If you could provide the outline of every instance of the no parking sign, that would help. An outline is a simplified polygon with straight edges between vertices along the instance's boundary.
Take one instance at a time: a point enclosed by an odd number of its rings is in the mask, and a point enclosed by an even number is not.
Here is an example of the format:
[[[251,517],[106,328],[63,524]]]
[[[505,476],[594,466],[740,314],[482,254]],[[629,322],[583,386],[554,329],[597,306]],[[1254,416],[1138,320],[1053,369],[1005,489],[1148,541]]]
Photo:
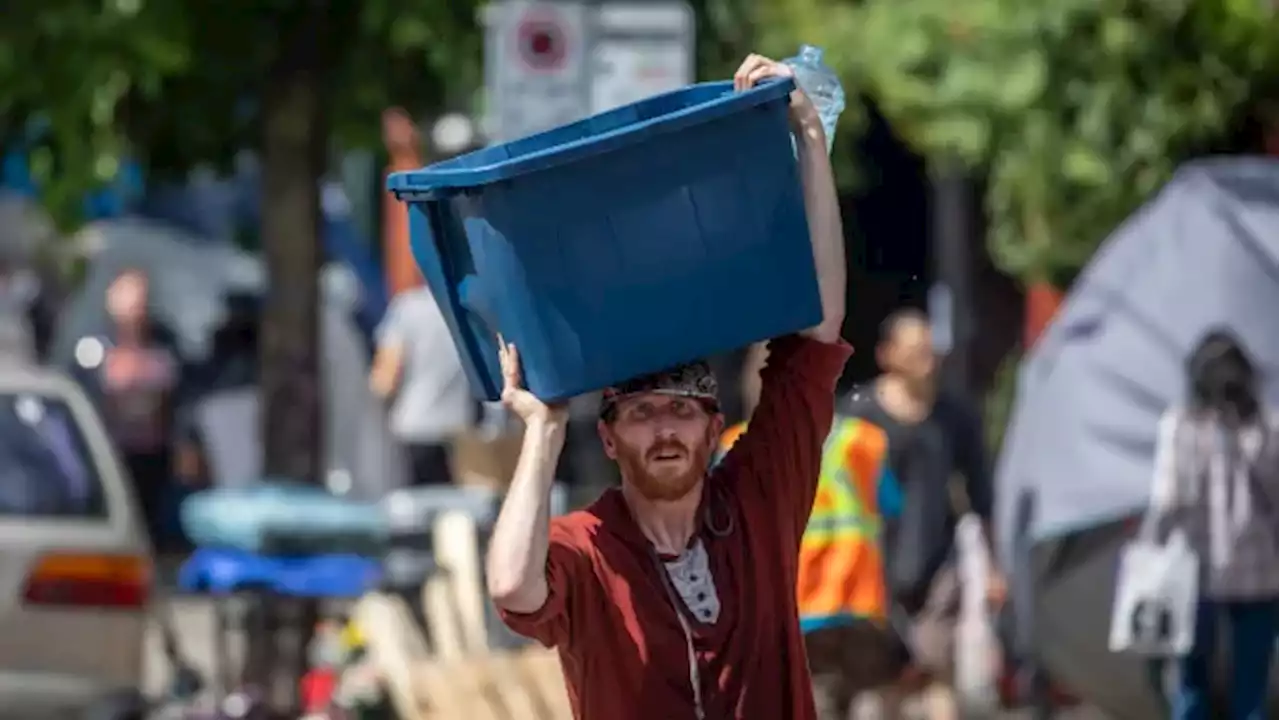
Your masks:
[[[486,77],[489,124],[487,134],[494,140],[513,139],[580,119],[586,114],[587,98],[584,91],[587,75],[585,52],[589,13],[588,6],[579,2],[519,1],[490,6],[486,47]]]
[[[587,3],[582,0],[509,0],[486,7],[486,133],[492,141],[512,140],[693,83],[694,22],[691,9],[685,0],[612,1]]]
[[[570,39],[566,32],[566,24],[553,6],[536,5],[525,12],[516,26],[515,37],[517,44],[517,56],[533,71],[554,72],[561,69],[566,61]]]

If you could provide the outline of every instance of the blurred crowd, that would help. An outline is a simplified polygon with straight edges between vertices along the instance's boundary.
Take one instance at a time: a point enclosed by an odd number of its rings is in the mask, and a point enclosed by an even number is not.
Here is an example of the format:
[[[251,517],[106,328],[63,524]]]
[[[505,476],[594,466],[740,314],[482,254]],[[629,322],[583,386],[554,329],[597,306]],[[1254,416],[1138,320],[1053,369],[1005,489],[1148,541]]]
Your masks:
[[[235,290],[203,300],[224,305],[203,349],[194,353],[171,321],[185,311],[168,306],[174,295],[156,293],[155,268],[127,265],[112,271],[99,297],[87,286],[81,305],[96,306],[105,312],[79,314],[68,300],[52,314],[66,327],[37,332],[32,300],[39,283],[21,266],[0,267],[0,357],[8,364],[28,362],[56,366],[78,382],[98,408],[137,493],[153,542],[164,552],[189,550],[177,516],[183,498],[202,488],[252,483],[259,473],[256,414],[249,406],[258,384],[260,297],[255,293]],[[444,319],[429,290],[419,284],[397,293],[367,343],[356,340],[347,350],[362,356],[368,379],[344,377],[337,382],[358,382],[381,413],[373,419],[390,441],[389,462],[402,466],[392,475],[402,480],[381,482],[359,496],[371,501],[400,486],[446,485],[461,477],[492,485],[514,464],[519,432],[497,405],[475,401]],[[574,403],[588,409],[589,422],[575,422],[575,440],[563,472],[565,479],[596,487],[609,482],[608,469],[594,439],[594,402],[587,397]],[[42,491],[44,511],[60,503],[59,514],[78,514],[68,492]],[[20,516],[24,500],[15,488],[5,493]],[[329,409],[340,416],[357,412],[331,399]],[[325,457],[331,466],[351,459]]]

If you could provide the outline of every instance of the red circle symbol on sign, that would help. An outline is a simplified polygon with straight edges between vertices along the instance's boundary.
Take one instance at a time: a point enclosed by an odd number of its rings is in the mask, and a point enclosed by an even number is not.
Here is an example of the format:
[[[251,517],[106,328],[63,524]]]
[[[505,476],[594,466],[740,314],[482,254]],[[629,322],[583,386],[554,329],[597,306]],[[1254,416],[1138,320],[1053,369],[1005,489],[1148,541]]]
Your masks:
[[[519,23],[517,31],[518,45],[520,56],[527,66],[534,70],[551,71],[558,70],[563,66],[567,53],[567,42],[563,28],[553,17],[540,16],[527,16]]]

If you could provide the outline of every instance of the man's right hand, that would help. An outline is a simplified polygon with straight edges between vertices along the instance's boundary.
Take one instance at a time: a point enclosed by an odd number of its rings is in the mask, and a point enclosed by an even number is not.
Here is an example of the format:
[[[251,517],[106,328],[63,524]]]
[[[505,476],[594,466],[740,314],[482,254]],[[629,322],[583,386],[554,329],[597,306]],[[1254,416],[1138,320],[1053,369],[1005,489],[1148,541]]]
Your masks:
[[[486,579],[489,594],[499,608],[516,613],[529,613],[539,610],[546,602],[551,590],[546,577],[550,539],[550,493],[558,460],[564,443],[567,408],[564,404],[548,405],[523,387],[518,349],[499,338],[504,385],[501,399],[507,408],[522,419],[526,425],[520,457],[490,539],[488,554]]]
[[[501,397],[503,404],[523,421],[527,425],[553,423],[562,423],[567,419],[568,411],[566,403],[548,405],[524,388],[518,348],[513,344],[508,344],[499,336],[500,359],[504,385]]]

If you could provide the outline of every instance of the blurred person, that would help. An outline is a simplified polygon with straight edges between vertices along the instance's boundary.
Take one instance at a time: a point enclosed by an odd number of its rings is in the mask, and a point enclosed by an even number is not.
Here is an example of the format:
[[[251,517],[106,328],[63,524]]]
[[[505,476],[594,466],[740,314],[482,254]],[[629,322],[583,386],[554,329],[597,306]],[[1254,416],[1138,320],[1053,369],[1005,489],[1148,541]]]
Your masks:
[[[213,333],[210,351],[203,363],[194,368],[178,412],[174,436],[176,477],[190,490],[216,483],[242,483],[254,481],[258,462],[255,451],[248,447],[231,449],[207,436],[210,431],[226,428],[225,436],[240,438],[245,416],[251,417],[259,378],[258,361],[260,302],[256,296],[244,293],[232,293],[226,299],[226,315],[224,321]],[[209,457],[215,450],[220,451],[216,457]],[[222,411],[230,404],[231,412]],[[223,471],[214,474],[215,467]]]
[[[150,280],[142,269],[128,268],[119,273],[106,290],[106,307],[111,323],[107,337],[100,339],[102,355],[99,363],[87,363],[94,389],[99,393],[105,423],[132,479],[154,547],[162,553],[180,549],[181,534],[177,526],[172,481],[183,473],[174,450],[177,438],[177,409],[183,373],[172,336],[150,314]],[[162,647],[172,666],[173,692],[183,697],[195,692],[202,684],[198,674],[181,651],[170,610],[164,601],[157,603],[152,616],[160,631]]]
[[[880,533],[883,519],[895,517],[901,505],[900,491],[887,462],[885,431],[865,421],[837,414],[823,448],[818,488],[802,539],[797,588],[798,605],[818,720],[849,720],[859,696],[894,681],[901,660],[887,630],[887,604]],[[767,359],[767,347],[760,343],[749,348],[742,368],[742,394],[746,419],[721,434],[720,457],[725,456],[745,432],[759,399],[760,373]]]
[[[0,361],[25,363],[38,361],[38,346],[35,327],[31,320],[31,308],[39,291],[38,281],[33,275],[22,270],[5,258],[0,256]]]
[[[740,375],[740,393],[744,420],[725,429],[721,435],[713,462],[718,463],[728,452],[745,431],[751,415],[760,401],[760,375],[767,357],[767,343],[755,343],[748,348],[743,359]]]
[[[112,323],[111,334],[104,343],[101,361],[96,370],[97,388],[102,396],[102,409],[107,426],[135,485],[153,541],[160,547],[169,539],[165,528],[164,501],[174,466],[172,448],[175,403],[180,380],[180,365],[171,345],[160,337],[149,313],[149,282],[145,273],[137,269],[127,269],[119,274],[107,288],[106,307]]]
[[[896,680],[901,663],[900,650],[890,634],[882,541],[882,524],[896,518],[901,509],[900,488],[887,461],[885,431],[864,420],[837,415],[825,445],[819,488],[802,542],[797,594],[819,720],[848,720],[858,699],[864,694],[884,687]]]
[[[903,692],[923,687],[925,711],[931,720],[949,720],[958,716],[957,701],[950,686],[961,589],[954,558],[956,525],[960,511],[952,497],[964,496],[964,505],[981,519],[989,539],[993,489],[986,461],[980,414],[965,400],[938,389],[936,379],[937,359],[926,314],[911,308],[895,311],[884,321],[875,357],[883,373],[866,386],[855,389],[840,405],[840,414],[870,422],[885,432],[889,468],[902,490],[900,514],[886,522],[883,542],[890,606],[890,619],[907,671],[901,686],[886,689],[882,697],[891,717],[896,716]],[[994,605],[1004,601],[1004,580],[993,568],[987,595]]]
[[[1234,337],[1218,330],[1204,337],[1186,363],[1188,402],[1167,411],[1160,421],[1156,454],[1156,480],[1148,521],[1159,539],[1179,529],[1200,559],[1200,594],[1192,650],[1178,661],[1180,677],[1170,700],[1174,720],[1208,720],[1211,716],[1245,720],[1263,719],[1277,633],[1278,600],[1277,516],[1277,425],[1274,410],[1264,407],[1255,366]],[[1211,713],[1213,668],[1218,630],[1227,630],[1231,644],[1230,715]]]
[[[474,421],[475,407],[458,352],[444,317],[429,288],[420,286],[400,292],[393,298],[377,334],[377,347],[369,378],[370,389],[384,401],[391,401],[390,431],[406,449],[410,462],[413,481],[416,485],[447,483],[452,479],[451,444],[455,437],[466,430]]]
[[[707,468],[723,425],[715,377],[703,361],[630,380],[603,391],[597,430],[606,453],[619,467],[622,487],[606,490],[590,508],[551,519],[548,496],[565,438],[566,407],[547,405],[523,388],[517,347],[503,345],[504,401],[526,424],[522,456],[492,535],[487,562],[488,589],[506,623],[517,632],[558,649],[575,718],[745,718],[811,720],[816,716],[796,605],[795,586],[801,538],[817,488],[822,445],[833,417],[835,384],[851,351],[840,337],[846,288],[841,221],[822,127],[812,103],[798,89],[791,94],[790,113],[823,308],[822,324],[805,332],[772,341],[752,428],[713,471]],[[787,66],[752,54],[734,76],[740,91],[768,78],[791,76]]]
[[[383,254],[388,290],[392,297],[422,285],[422,280],[410,249],[408,215],[403,204],[389,191],[383,191],[382,232]],[[417,170],[426,164],[422,156],[422,141],[418,127],[408,112],[401,108],[389,108],[382,113],[382,137],[388,160],[386,175],[396,172]]]

